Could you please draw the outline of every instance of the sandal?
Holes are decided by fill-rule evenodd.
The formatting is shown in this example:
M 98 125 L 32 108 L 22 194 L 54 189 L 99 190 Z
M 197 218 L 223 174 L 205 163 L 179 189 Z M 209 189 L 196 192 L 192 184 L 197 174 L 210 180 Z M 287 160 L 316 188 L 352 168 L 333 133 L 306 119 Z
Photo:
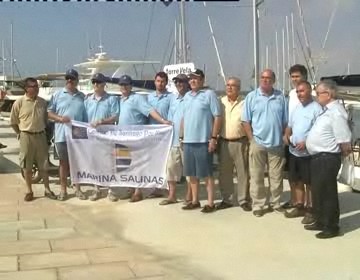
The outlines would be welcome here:
M 204 213 L 210 213 L 216 211 L 216 209 L 215 205 L 209 206 L 211 205 L 206 205 L 202 208 L 201 212 Z
M 86 200 L 87 198 L 85 194 L 80 190 L 76 190 L 78 191 L 75 191 L 75 196 L 80 200 Z
M 56 200 L 57 198 L 57 196 L 53 193 L 55 192 L 53 192 L 49 190 L 50 191 L 45 191 L 44 193 L 44 197 L 46 197 L 50 199 Z
M 143 197 L 141 193 L 139 194 L 134 194 L 132 195 L 130 200 L 128 201 L 131 202 L 138 202 L 144 199 L 143 198 Z
M 33 192 L 28 192 L 30 193 L 26 193 L 24 198 L 25 199 L 23 200 L 28 202 L 33 200 L 34 199 L 33 194 Z
M 164 205 L 175 204 L 179 202 L 176 200 L 164 199 L 166 200 L 162 200 L 159 204 L 160 205 Z
M 201 206 L 200 202 L 193 203 L 191 202 L 181 208 L 184 210 L 193 210 L 201 207 Z

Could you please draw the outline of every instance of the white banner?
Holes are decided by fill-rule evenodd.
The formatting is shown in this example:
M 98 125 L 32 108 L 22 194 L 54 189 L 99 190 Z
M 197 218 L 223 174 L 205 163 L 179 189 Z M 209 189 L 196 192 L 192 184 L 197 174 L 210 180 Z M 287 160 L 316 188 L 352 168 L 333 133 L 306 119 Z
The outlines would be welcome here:
M 151 188 L 158 188 L 165 187 L 166 163 L 169 151 L 172 141 L 172 126 L 164 125 L 139 125 L 129 126 L 103 125 L 93 129 L 89 124 L 80 122 L 73 121 L 66 128 L 67 147 L 69 156 L 71 183 L 78 183 L 93 184 L 101 186 L 120 187 Z

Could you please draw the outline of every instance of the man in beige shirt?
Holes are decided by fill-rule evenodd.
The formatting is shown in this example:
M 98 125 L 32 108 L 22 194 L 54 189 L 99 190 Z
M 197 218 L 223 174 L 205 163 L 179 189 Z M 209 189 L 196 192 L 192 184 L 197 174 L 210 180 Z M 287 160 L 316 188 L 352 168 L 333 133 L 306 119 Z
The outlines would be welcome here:
M 10 122 L 13 129 L 16 133 L 20 144 L 20 152 L 19 156 L 20 162 L 20 166 L 24 171 L 27 190 L 24 200 L 26 201 L 30 201 L 34 199 L 32 188 L 32 172 L 33 164 L 36 164 L 43 179 L 45 190 L 45 196 L 52 199 L 56 199 L 55 194 L 50 190 L 47 170 L 48 164 L 48 145 L 45 130 L 47 122 L 47 104 L 45 100 L 38 96 L 39 89 L 37 80 L 33 78 L 25 78 L 25 95 L 15 101 L 12 107 L 10 118 Z
M 243 107 L 243 101 L 240 95 L 240 91 L 241 83 L 239 78 L 232 77 L 227 80 L 226 87 L 226 95 L 221 98 L 222 113 L 223 125 L 220 133 L 219 160 L 219 184 L 222 197 L 221 203 L 217 205 L 217 209 L 225 209 L 236 205 L 240 205 L 244 211 L 252 211 L 249 196 L 248 153 L 248 140 L 247 138 L 241 122 L 241 118 Z M 235 187 L 233 181 L 233 176 L 234 166 L 237 174 L 237 183 Z

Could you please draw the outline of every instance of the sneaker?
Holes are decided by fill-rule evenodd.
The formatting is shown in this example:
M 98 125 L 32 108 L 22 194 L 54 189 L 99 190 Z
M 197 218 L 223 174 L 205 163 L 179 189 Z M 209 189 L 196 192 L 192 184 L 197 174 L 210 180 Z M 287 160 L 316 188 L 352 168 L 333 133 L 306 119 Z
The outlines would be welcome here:
M 80 200 L 86 200 L 87 198 L 85 194 L 80 190 L 76 190 L 78 191 L 75 191 L 75 196 Z
M 221 210 L 233 207 L 233 205 L 231 203 L 224 200 L 222 200 L 216 207 L 217 210 Z
M 54 194 L 55 193 L 49 190 L 44 192 L 44 197 L 46 197 L 50 199 L 55 200 L 57 199 L 57 196 Z
M 216 211 L 216 209 L 215 205 L 209 206 L 211 205 L 206 205 L 202 208 L 201 212 L 204 213 L 211 213 L 215 211 Z
M 0 144 L 0 149 L 6 148 L 8 146 L 1 143 Z
M 270 206 L 267 210 L 267 212 L 270 212 L 268 213 L 273 212 L 282 214 L 286 211 L 283 207 L 279 206 L 281 207 L 277 207 L 275 208 Z
M 244 211 L 248 212 L 252 211 L 252 205 L 248 202 L 246 202 L 240 205 L 240 206 Z
M 301 217 L 305 216 L 305 207 L 304 209 L 303 205 L 299 205 L 297 206 L 293 209 L 289 211 L 286 211 L 284 214 L 285 217 L 288 218 L 294 218 Z
M 253 213 L 254 216 L 258 217 L 262 217 L 265 213 L 266 211 L 263 209 L 257 209 L 259 210 L 254 210 Z
M 113 192 L 109 191 L 107 196 L 108 198 L 111 202 L 115 202 L 118 201 L 118 197 L 116 196 L 115 195 Z
M 307 212 L 302 220 L 301 223 L 307 225 L 315 223 L 316 220 L 312 214 L 312 213 Z
M 181 208 L 184 210 L 193 210 L 201 207 L 201 206 L 200 202 L 193 203 L 191 202 Z
M 95 189 L 92 193 L 89 198 L 90 201 L 94 201 L 98 200 L 101 196 L 101 194 L 100 190 Z

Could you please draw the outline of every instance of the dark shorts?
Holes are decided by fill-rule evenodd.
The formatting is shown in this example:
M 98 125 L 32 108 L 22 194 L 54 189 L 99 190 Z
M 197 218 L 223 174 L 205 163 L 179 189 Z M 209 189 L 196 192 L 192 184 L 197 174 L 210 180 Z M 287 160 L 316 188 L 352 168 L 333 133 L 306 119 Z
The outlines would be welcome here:
M 201 178 L 209 177 L 213 175 L 213 153 L 208 153 L 208 143 L 184 143 L 184 176 L 190 176 L 194 177 Z
M 68 162 L 68 157 L 67 146 L 66 142 L 57 142 L 59 143 L 55 143 L 55 147 L 56 153 L 58 157 L 59 160 L 66 161 Z
M 300 181 L 305 184 L 310 184 L 310 156 L 302 157 L 297 157 L 290 153 L 289 158 L 289 171 L 288 175 L 291 182 L 298 182 Z
M 285 171 L 289 171 L 289 156 L 290 158 L 289 146 L 287 145 L 286 144 L 284 148 L 285 154 L 284 152 L 285 158 L 284 172 Z

